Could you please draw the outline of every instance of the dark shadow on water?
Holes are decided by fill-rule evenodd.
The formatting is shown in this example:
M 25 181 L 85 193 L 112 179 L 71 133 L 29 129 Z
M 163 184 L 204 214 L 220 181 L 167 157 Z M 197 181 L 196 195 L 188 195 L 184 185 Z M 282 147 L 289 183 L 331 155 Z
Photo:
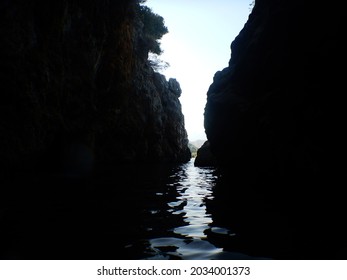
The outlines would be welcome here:
M 155 193 L 162 193 L 170 167 L 161 165 L 144 166 L 133 165 L 113 167 L 99 171 L 91 176 L 82 178 L 76 178 L 65 176 L 61 174 L 13 174 L 2 180 L 3 192 L 1 197 L 0 216 L 2 234 L 1 259 L 137 259 L 142 257 L 144 248 L 133 248 L 127 246 L 137 240 L 144 239 L 146 229 L 144 225 L 145 213 L 153 201 L 150 197 Z M 155 201 L 157 205 L 166 204 L 158 194 Z
M 257 186 L 234 180 L 228 176 L 220 177 L 214 190 L 214 199 L 207 202 L 207 208 L 213 219 L 213 224 L 230 229 L 235 233 L 234 238 L 223 243 L 220 239 L 215 239 L 209 234 L 209 240 L 217 246 L 223 246 L 225 250 L 234 250 L 255 257 L 275 259 L 304 260 L 310 259 L 315 260 L 346 259 L 347 239 L 346 231 L 343 222 L 346 211 L 343 201 L 335 193 L 330 191 L 334 186 L 332 182 L 321 185 L 312 185 L 312 181 L 289 181 L 280 183 Z
M 2 189 L 0 211 L 0 220 L 2 233 L 0 259 L 184 259 L 344 259 L 346 250 L 343 208 L 341 200 L 335 205 L 329 201 L 329 197 L 315 196 L 294 187 L 284 195 L 283 189 L 273 188 L 271 192 L 267 192 L 265 187 L 256 188 L 240 184 L 219 175 L 215 169 L 194 167 L 193 161 L 179 166 L 165 165 L 134 165 L 110 167 L 98 171 L 87 177 L 80 178 L 49 173 L 39 174 L 28 173 L 12 174 L 1 180 Z
M 229 233 L 225 234 L 226 229 L 212 225 L 212 217 L 206 210 L 206 201 L 213 200 L 212 190 L 217 176 L 212 169 L 203 169 L 194 167 L 193 162 L 177 166 L 167 165 L 133 165 L 104 168 L 87 177 L 74 177 L 64 174 L 42 173 L 12 174 L 2 181 L 3 191 L 1 198 L 0 217 L 2 228 L 2 249 L 0 255 L 1 259 L 208 259 L 238 259 L 245 256 L 236 252 L 227 252 L 223 249 L 224 243 L 233 235 Z

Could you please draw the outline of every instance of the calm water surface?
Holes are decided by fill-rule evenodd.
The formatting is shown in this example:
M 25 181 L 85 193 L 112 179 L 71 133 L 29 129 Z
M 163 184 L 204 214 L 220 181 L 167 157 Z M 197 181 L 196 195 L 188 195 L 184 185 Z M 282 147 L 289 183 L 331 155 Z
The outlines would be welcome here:
M 329 238 L 315 233 L 320 231 L 306 223 L 307 219 L 298 211 L 285 205 L 280 207 L 281 201 L 269 208 L 259 191 L 252 193 L 246 185 L 235 185 L 219 176 L 216 169 L 194 167 L 194 158 L 190 162 L 178 166 L 133 164 L 112 166 L 98 170 L 91 177 L 75 178 L 65 174 L 47 173 L 40 174 L 22 173 L 7 178 L 1 182 L 2 192 L 0 207 L 0 220 L 2 233 L 0 259 L 157 259 L 197 259 L 201 260 L 230 259 L 297 258 L 309 258 L 328 255 L 340 246 L 338 236 L 333 232 Z M 326 251 L 322 251 L 319 245 L 323 239 L 328 245 Z
M 236 236 L 232 229 L 219 224 L 220 220 L 233 218 L 219 213 L 226 209 L 209 211 L 214 201 L 214 190 L 217 183 L 217 173 L 215 169 L 195 167 L 193 158 L 189 163 L 171 167 L 159 165 L 153 166 L 135 165 L 112 167 L 99 173 L 86 181 L 76 181 L 72 178 L 50 176 L 23 176 L 11 177 L 11 183 L 0 207 L 0 219 L 5 237 L 0 255 L 1 259 L 187 259 L 244 259 L 251 258 L 238 252 L 234 246 Z M 29 188 L 21 188 L 17 186 L 32 186 Z
M 142 259 L 230 259 L 249 258 L 241 253 L 224 251 L 223 247 L 217 247 L 210 242 L 208 236 L 212 236 L 216 239 L 220 239 L 224 243 L 228 243 L 235 235 L 230 229 L 214 226 L 211 214 L 207 213 L 206 206 L 206 202 L 213 199 L 213 188 L 217 179 L 216 170 L 212 168 L 200 168 L 194 166 L 194 158 L 191 161 L 178 167 L 174 168 L 165 185 L 164 191 L 153 190 L 147 194 L 148 200 L 144 210 L 143 226 L 145 231 L 146 238 L 128 243 L 125 247 L 131 250 L 140 244 L 144 252 Z

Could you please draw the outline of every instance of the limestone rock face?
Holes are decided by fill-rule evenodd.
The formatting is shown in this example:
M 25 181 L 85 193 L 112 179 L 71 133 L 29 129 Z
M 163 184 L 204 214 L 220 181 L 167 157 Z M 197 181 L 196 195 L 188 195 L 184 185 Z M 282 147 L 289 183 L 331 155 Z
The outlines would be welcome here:
M 224 178 L 224 188 L 231 192 L 220 197 L 234 197 L 233 203 L 245 209 L 243 214 L 260 227 L 260 221 L 264 221 L 263 228 L 271 224 L 278 225 L 277 221 L 287 216 L 294 232 L 292 236 L 304 238 L 291 247 L 310 246 L 311 254 L 314 250 L 314 238 L 304 246 L 304 239 L 314 235 L 314 231 L 319 229 L 319 221 L 331 230 L 326 240 L 341 240 L 341 230 L 338 221 L 343 211 L 341 195 L 346 181 L 347 135 L 344 130 L 347 118 L 344 78 L 340 67 L 345 58 L 345 47 L 343 32 L 343 11 L 334 5 L 308 1 L 293 1 L 257 0 L 245 26 L 231 44 L 231 57 L 228 67 L 216 73 L 207 94 L 208 98 L 205 110 L 205 127 L 208 140 Z M 260 211 L 264 205 L 273 212 L 282 213 L 282 218 L 266 223 L 270 219 L 267 211 Z M 318 249 L 336 252 L 328 241 Z M 273 230 L 272 234 L 281 227 L 273 227 L 267 229 L 262 237 Z M 279 232 L 275 240 L 280 242 Z M 309 220 L 309 225 L 304 223 Z
M 203 145 L 197 150 L 197 155 L 194 162 L 194 165 L 200 167 L 214 167 L 216 166 L 216 162 L 215 158 L 210 149 L 210 145 L 208 141 L 205 141 Z
M 174 93 L 177 97 L 180 97 L 182 92 L 181 87 L 180 89 L 180 84 L 178 83 L 176 79 L 172 78 L 170 78 L 168 82 L 169 83 L 169 87 L 170 91 Z
M 112 1 L 102 0 L 79 3 L 70 0 L 51 3 L 39 0 L 29 1 L 1 1 L 1 67 L 0 84 L 1 88 L 0 159 L 1 166 L 8 168 L 27 168 L 39 163 L 45 166 L 64 165 L 67 158 L 81 156 L 68 152 L 75 147 L 83 147 L 82 157 L 88 158 L 88 162 L 103 164 L 156 161 L 163 162 L 184 162 L 190 159 L 187 135 L 184 126 L 184 118 L 178 98 L 181 92 L 178 81 L 166 79 L 153 71 L 147 60 L 148 50 L 144 46 L 141 25 L 135 11 L 136 1 Z

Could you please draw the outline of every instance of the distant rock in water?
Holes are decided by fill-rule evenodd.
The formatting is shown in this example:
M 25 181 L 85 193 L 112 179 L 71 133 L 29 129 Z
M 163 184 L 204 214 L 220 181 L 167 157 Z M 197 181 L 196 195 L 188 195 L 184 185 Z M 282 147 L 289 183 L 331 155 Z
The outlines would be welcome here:
M 189 142 L 188 146 L 190 150 L 191 153 L 191 157 L 195 158 L 196 157 L 198 148 L 193 144 L 190 142 Z
M 99 165 L 132 162 L 185 162 L 191 159 L 181 106 L 179 99 L 181 92 L 179 84 L 175 79 L 166 80 L 164 76 L 154 72 L 148 60 L 149 47 L 148 38 L 144 33 L 144 25 L 137 13 L 138 1 L 114 1 L 94 0 L 78 4 L 71 0 L 52 3 L 41 1 L 20 1 L 5 1 L 1 6 L 2 13 L 1 36 L 1 63 L 2 73 L 0 79 L 1 93 L 0 156 L 0 166 L 7 168 L 32 168 L 36 165 L 55 168 L 59 165 L 64 167 L 59 151 L 68 150 L 72 147 L 84 147 L 88 152 L 88 166 L 95 164 Z M 73 159 L 74 164 L 78 163 L 81 159 Z
M 209 141 L 205 141 L 203 145 L 197 150 L 197 155 L 195 161 L 194 160 L 194 165 L 198 167 L 212 167 L 216 166 L 216 161 L 215 157 L 212 153 L 210 149 L 210 145 Z
M 225 183 L 218 190 L 221 203 L 229 198 L 230 215 L 241 218 L 233 222 L 247 239 L 244 244 L 252 244 L 249 249 L 261 247 L 277 257 L 331 258 L 344 256 L 346 245 L 346 231 L 340 223 L 346 213 L 343 191 L 346 181 L 347 135 L 344 130 L 347 119 L 345 84 L 345 79 L 342 71 L 346 54 L 343 23 L 345 16 L 343 9 L 338 9 L 334 3 L 295 1 L 257 0 L 245 26 L 231 44 L 231 57 L 228 67 L 216 73 L 207 94 L 207 103 L 205 109 L 205 129 L 212 151 L 216 158 Z M 326 230 L 323 238 L 319 233 L 323 226 Z
M 191 141 L 191 145 L 192 143 L 195 147 L 199 148 L 207 141 L 205 140 L 198 139 L 198 140 Z

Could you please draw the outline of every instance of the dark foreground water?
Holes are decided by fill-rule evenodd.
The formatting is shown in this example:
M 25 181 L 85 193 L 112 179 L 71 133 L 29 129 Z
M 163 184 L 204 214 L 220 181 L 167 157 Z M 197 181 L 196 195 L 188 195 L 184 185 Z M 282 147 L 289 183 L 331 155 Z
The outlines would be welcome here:
M 142 240 L 145 248 L 143 259 L 229 259 L 248 258 L 247 256 L 234 252 L 228 252 L 223 250 L 223 246 L 216 246 L 210 241 L 208 236 L 212 236 L 226 243 L 236 235 L 230 229 L 213 225 L 213 220 L 212 215 L 207 212 L 206 203 L 214 199 L 213 194 L 213 188 L 216 183 L 217 177 L 215 169 L 211 168 L 200 168 L 194 166 L 194 158 L 189 163 L 173 168 L 163 191 L 155 192 L 151 194 L 151 198 L 152 202 L 143 210 L 146 212 L 144 222 L 147 238 Z M 131 241 L 127 246 L 130 248 L 137 245 Z
M 303 192 L 309 183 L 277 184 L 269 190 L 269 186 L 250 186 L 244 183 L 241 175 L 237 181 L 232 180 L 237 174 L 219 176 L 216 169 L 195 167 L 192 159 L 189 163 L 176 166 L 135 164 L 114 166 L 97 170 L 87 176 L 78 176 L 72 172 L 22 172 L 1 177 L 0 214 L 0 259 L 89 259 L 93 260 L 120 259 L 181 259 L 185 260 L 244 259 L 344 259 L 347 251 L 344 204 L 337 203 L 335 198 L 330 203 L 325 194 L 313 196 L 312 192 Z
M 67 174 L 51 174 L 47 175 L 19 174 L 14 176 L 8 181 L 1 198 L 0 217 L 2 228 L 2 249 L 0 254 L 2 259 L 242 259 L 253 258 L 229 247 L 235 237 L 233 230 L 216 223 L 206 205 L 214 199 L 213 191 L 218 177 L 214 168 L 195 168 L 193 158 L 190 162 L 177 166 L 146 166 L 140 165 L 132 166 L 112 167 L 88 178 L 80 179 Z

